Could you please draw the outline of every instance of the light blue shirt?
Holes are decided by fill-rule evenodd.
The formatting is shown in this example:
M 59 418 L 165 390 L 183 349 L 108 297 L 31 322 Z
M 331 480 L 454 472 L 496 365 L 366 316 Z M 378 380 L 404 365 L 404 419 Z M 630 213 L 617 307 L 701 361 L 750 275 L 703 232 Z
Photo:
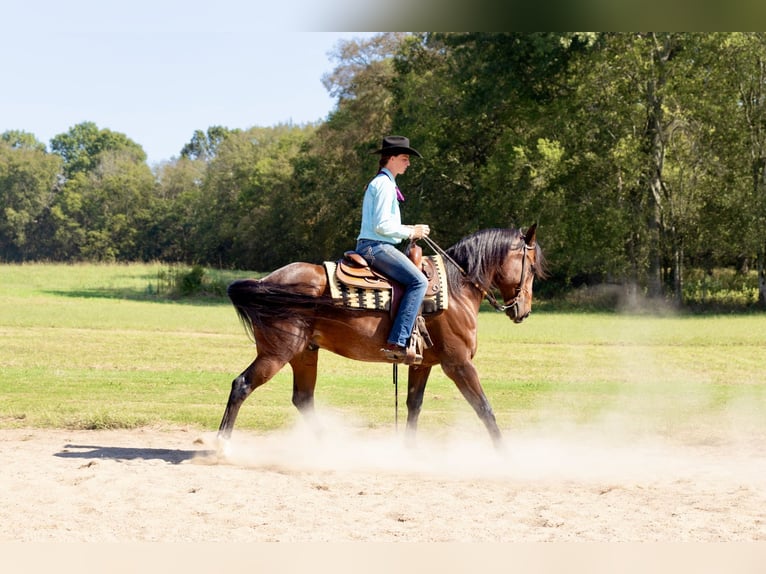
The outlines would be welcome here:
M 361 229 L 357 239 L 367 239 L 396 244 L 409 237 L 411 229 L 402 224 L 394 177 L 389 170 L 383 167 L 382 172 L 374 178 L 367 186 L 363 200 Z

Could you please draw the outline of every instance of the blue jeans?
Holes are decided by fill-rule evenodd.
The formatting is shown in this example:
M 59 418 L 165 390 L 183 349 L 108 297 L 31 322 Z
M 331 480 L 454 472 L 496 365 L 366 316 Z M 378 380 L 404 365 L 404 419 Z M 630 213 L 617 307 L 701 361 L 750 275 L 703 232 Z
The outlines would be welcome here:
M 357 241 L 356 251 L 362 255 L 372 268 L 389 278 L 403 285 L 405 289 L 400 304 L 399 309 L 388 338 L 389 343 L 405 346 L 412 333 L 421 305 L 427 290 L 428 282 L 423 272 L 416 267 L 404 253 L 391 244 L 373 240 L 361 239 Z

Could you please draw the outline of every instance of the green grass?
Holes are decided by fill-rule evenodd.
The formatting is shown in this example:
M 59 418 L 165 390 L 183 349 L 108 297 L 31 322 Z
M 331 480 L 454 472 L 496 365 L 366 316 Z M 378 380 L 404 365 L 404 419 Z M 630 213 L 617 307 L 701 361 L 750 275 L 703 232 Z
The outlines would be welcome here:
M 254 350 L 228 301 L 211 298 L 172 301 L 157 295 L 166 269 L 159 265 L 0 265 L 0 427 L 131 428 L 142 426 L 181 426 L 212 430 L 218 427 L 232 379 L 253 360 Z M 766 428 L 766 316 L 759 314 L 720 316 L 662 316 L 537 312 L 521 325 L 513 325 L 505 316 L 491 311 L 480 314 L 479 349 L 475 362 L 502 429 L 531 429 L 541 426 L 601 425 L 676 435 L 705 425 L 712 433 Z M 390 365 L 357 363 L 322 352 L 316 398 L 318 411 L 339 413 L 357 426 L 386 427 L 393 425 L 393 389 Z M 291 377 L 288 367 L 248 399 L 240 413 L 236 428 L 264 431 L 285 426 L 298 416 L 290 401 Z M 453 384 L 437 367 L 431 373 L 420 426 L 433 432 L 451 432 L 458 424 L 481 425 Z M 404 417 L 406 369 L 400 368 L 400 417 Z M 220 273 L 215 278 L 224 281 L 253 273 Z

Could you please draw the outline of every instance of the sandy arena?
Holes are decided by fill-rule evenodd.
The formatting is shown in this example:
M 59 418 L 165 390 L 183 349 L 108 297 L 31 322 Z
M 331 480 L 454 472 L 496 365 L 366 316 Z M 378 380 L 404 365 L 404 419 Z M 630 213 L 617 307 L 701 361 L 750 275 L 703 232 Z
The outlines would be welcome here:
M 507 437 L 506 453 L 494 451 L 484 433 L 436 440 L 422 432 L 416 448 L 404 448 L 402 432 L 349 428 L 335 423 L 318 439 L 301 427 L 263 435 L 235 430 L 227 460 L 217 458 L 214 432 L 153 429 L 94 431 L 26 429 L 0 430 L 0 541 L 292 541 L 522 542 L 535 541 L 700 541 L 766 541 L 766 443 L 763 436 L 685 439 L 684 444 L 577 429 L 558 433 L 531 433 Z

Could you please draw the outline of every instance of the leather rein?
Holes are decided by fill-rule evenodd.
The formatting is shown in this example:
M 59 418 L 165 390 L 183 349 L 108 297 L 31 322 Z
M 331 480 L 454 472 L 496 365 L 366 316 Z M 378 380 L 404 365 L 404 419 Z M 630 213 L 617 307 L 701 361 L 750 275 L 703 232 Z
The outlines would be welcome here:
M 513 246 L 511 250 L 522 249 L 522 264 L 520 281 L 515 296 L 509 301 L 504 300 L 502 306 L 498 301 L 490 289 L 487 289 L 477 282 L 471 282 L 473 286 L 477 289 L 493 308 L 500 312 L 504 312 L 518 307 L 520 298 L 525 291 L 524 284 L 527 267 L 527 253 L 530 249 L 534 249 L 534 245 L 530 246 L 522 239 L 521 246 Z M 465 279 L 469 278 L 467 272 L 450 256 L 439 246 L 428 237 L 421 238 L 435 251 L 441 255 L 457 268 Z

